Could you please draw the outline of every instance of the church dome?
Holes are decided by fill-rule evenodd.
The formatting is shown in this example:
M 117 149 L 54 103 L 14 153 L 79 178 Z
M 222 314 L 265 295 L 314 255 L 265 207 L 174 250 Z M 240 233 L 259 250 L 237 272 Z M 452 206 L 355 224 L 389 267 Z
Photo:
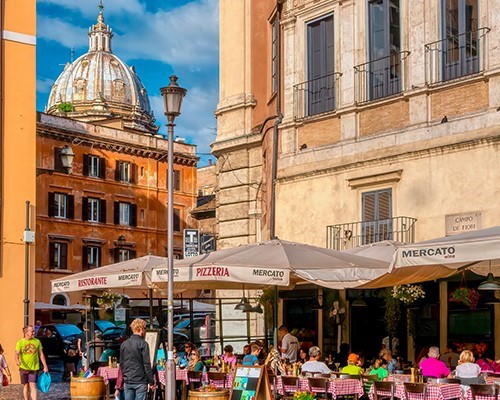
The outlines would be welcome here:
M 104 23 L 103 8 L 101 3 L 96 25 L 91 26 L 88 34 L 89 38 L 89 51 L 71 63 L 67 63 L 63 71 L 52 87 L 46 110 L 47 114 L 57 114 L 65 111 L 69 118 L 90 122 L 96 122 L 113 119 L 121 119 L 124 128 L 132 129 L 154 134 L 158 130 L 146 90 L 135 71 L 133 67 L 128 66 L 111 51 L 111 41 L 113 34 L 109 26 Z

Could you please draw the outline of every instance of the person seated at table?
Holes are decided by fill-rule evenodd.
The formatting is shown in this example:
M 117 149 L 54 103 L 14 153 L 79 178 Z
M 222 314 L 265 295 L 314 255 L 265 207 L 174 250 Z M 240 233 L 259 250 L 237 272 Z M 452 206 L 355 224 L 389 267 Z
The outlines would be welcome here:
M 316 346 L 312 346 L 309 350 L 309 360 L 305 362 L 302 366 L 302 373 L 321 373 L 328 374 L 332 372 L 327 366 L 324 362 L 319 361 L 321 357 L 321 352 L 320 348 Z
M 456 347 L 453 343 L 449 343 L 447 346 L 446 352 L 440 356 L 440 360 L 444 362 L 450 370 L 452 370 L 456 368 L 458 364 L 459 359 L 459 355 L 456 351 Z
M 184 344 L 184 352 L 179 354 L 178 355 L 178 367 L 182 369 L 187 367 L 190 361 L 190 355 L 191 351 L 195 348 L 194 344 L 190 342 L 188 342 Z
M 397 361 L 397 360 L 392 357 L 392 352 L 388 349 L 384 349 L 380 352 L 379 356 L 385 360 L 387 364 L 387 366 L 386 367 L 389 373 L 393 373 L 397 370 L 399 369 L 399 365 Z
M 242 361 L 242 365 L 252 366 L 253 365 L 259 365 L 259 361 L 258 357 L 260 353 L 261 349 L 261 346 L 255 342 L 250 344 L 251 354 L 247 355 L 245 355 Z
M 232 367 L 237 364 L 237 358 L 235 354 L 234 356 L 233 350 L 234 352 L 233 346 L 230 345 L 226 345 L 223 349 L 224 353 L 221 358 L 224 362 L 228 364 Z
M 415 366 L 418 367 L 420 366 L 420 362 L 426 359 L 427 359 L 427 355 L 429 351 L 430 346 L 424 346 L 419 353 L 415 360 Z
M 351 353 L 348 357 L 347 361 L 348 365 L 343 368 L 342 368 L 341 372 L 346 374 L 355 375 L 359 375 L 363 374 L 363 370 L 362 368 L 358 366 L 359 357 L 356 353 Z
M 297 363 L 302 366 L 308 361 L 309 361 L 309 350 L 303 347 L 302 346 L 299 350 L 298 358 Z
M 487 352 L 476 358 L 476 362 L 480 367 L 482 372 L 491 373 L 496 373 L 494 374 L 500 373 L 500 362 L 495 361 L 493 356 Z
M 201 360 L 201 357 L 199 351 L 195 348 L 193 348 L 189 354 L 190 354 L 190 359 L 187 368 L 190 371 L 203 371 L 204 364 Z
M 420 362 L 420 367 L 422 371 L 422 375 L 425 377 L 444 378 L 452 378 L 450 371 L 444 362 L 439 360 L 439 348 L 435 346 L 431 346 L 428 353 L 428 358 Z
M 456 378 L 460 378 L 463 384 L 467 385 L 474 384 L 484 383 L 485 382 L 480 382 L 479 377 L 481 369 L 478 364 L 475 363 L 475 359 L 473 353 L 469 350 L 465 350 L 460 353 L 458 364 L 455 370 L 454 374 Z
M 379 358 L 374 361 L 373 368 L 369 371 L 369 375 L 377 375 L 378 379 L 379 380 L 383 380 L 388 377 L 388 371 L 386 367 L 387 363 L 385 359 Z

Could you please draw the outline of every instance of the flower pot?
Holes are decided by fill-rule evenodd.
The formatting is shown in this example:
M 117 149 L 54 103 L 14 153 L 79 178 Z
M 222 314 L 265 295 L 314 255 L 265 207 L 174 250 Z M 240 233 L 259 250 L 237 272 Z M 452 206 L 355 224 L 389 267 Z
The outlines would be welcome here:
M 104 382 L 103 377 L 97 376 L 95 377 L 87 378 L 73 377 L 71 378 L 70 387 L 70 395 L 72 400 L 100 400 L 104 399 L 105 395 L 105 386 Z

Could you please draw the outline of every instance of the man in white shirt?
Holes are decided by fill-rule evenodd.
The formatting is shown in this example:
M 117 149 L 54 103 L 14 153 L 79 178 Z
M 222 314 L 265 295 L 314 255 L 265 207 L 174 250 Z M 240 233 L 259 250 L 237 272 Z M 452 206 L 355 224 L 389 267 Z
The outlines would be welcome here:
M 316 346 L 312 346 L 309 350 L 309 361 L 305 362 L 302 366 L 302 373 L 319 373 L 328 374 L 332 372 L 327 366 L 324 362 L 319 361 L 321 356 L 321 352 L 320 348 Z
M 282 325 L 278 330 L 279 336 L 280 341 L 281 339 L 281 350 L 282 358 L 288 359 L 291 363 L 296 362 L 297 358 L 297 354 L 299 350 L 299 343 L 297 338 L 289 333 L 286 326 Z

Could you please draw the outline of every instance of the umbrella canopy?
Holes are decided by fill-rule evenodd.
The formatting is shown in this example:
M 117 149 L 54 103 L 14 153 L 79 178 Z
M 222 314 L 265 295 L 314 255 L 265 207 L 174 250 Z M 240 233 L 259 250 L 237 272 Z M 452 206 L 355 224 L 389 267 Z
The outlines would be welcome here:
M 151 271 L 153 267 L 163 265 L 167 262 L 167 258 L 158 256 L 150 255 L 113 264 L 70 275 L 66 277 L 57 279 L 51 281 L 52 289 L 52 293 L 67 292 L 72 292 L 86 290 L 105 290 L 113 288 L 150 288 L 154 286 L 151 281 Z
M 305 281 L 327 287 L 334 288 L 354 287 L 375 278 L 387 271 L 389 263 L 352 254 L 304 244 L 275 239 L 269 241 L 238 246 L 174 262 L 174 284 L 176 288 L 238 289 L 244 284 L 246 288 L 260 288 L 267 286 L 293 287 L 296 283 Z M 168 268 L 164 266 L 152 269 L 152 282 L 168 282 Z
M 35 302 L 35 310 L 41 310 L 60 311 L 81 310 L 85 310 L 88 308 L 84 305 L 79 304 L 69 305 L 60 305 L 48 303 L 40 302 Z
M 430 280 L 446 278 L 463 269 L 469 269 L 480 275 L 486 275 L 491 271 L 495 276 L 500 276 L 500 226 L 486 229 L 459 234 L 401 246 L 396 249 L 393 261 L 387 273 L 371 282 L 362 286 L 362 288 L 374 288 L 421 282 Z

